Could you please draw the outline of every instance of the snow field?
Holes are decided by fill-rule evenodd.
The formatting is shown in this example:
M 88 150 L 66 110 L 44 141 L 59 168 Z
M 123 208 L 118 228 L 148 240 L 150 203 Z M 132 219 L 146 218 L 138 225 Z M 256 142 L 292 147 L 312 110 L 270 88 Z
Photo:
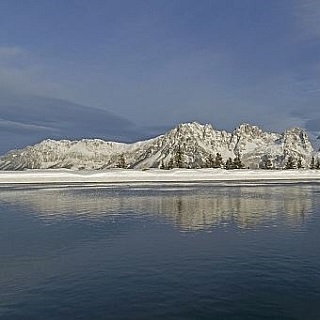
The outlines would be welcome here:
M 320 170 L 234 170 L 212 169 L 177 169 L 167 170 L 153 169 L 145 170 L 123 169 L 112 169 L 100 171 L 82 171 L 63 169 L 50 169 L 48 170 L 5 171 L 0 171 L 0 184 L 24 184 L 59 183 L 138 183 L 152 182 L 154 183 L 161 182 L 169 183 L 206 182 L 219 182 L 223 181 L 250 182 L 266 182 L 285 181 L 289 182 L 302 181 L 320 181 Z

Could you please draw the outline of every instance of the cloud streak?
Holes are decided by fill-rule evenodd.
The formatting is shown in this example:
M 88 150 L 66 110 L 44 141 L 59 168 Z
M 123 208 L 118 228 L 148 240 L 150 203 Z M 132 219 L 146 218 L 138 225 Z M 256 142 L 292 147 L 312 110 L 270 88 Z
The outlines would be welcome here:
M 23 50 L 19 47 L 15 46 L 0 46 L 0 63 L 1 61 L 1 60 L 18 56 L 19 55 L 23 54 Z
M 294 12 L 296 20 L 297 27 L 300 32 L 300 36 L 301 36 L 305 39 L 312 39 L 320 37 L 320 2 L 317 0 L 295 0 Z
M 6 94 L 17 97 L 24 95 L 48 96 L 65 99 L 84 105 L 97 106 L 125 117 L 144 126 L 155 125 L 169 127 L 184 121 L 211 122 L 216 128 L 231 130 L 241 122 L 248 122 L 262 126 L 266 130 L 282 131 L 289 126 L 297 125 L 315 130 L 319 119 L 320 47 L 320 3 L 314 0 L 274 1 L 225 1 L 203 0 L 200 5 L 194 1 L 171 1 L 151 2 L 146 5 L 145 1 L 101 1 L 98 9 L 85 0 L 76 6 L 57 0 L 61 10 L 57 10 L 50 2 L 43 2 L 36 7 L 30 7 L 22 17 L 2 13 L 2 22 L 6 20 L 6 35 L 0 29 L 0 35 L 13 45 L 0 46 L 0 102 L 4 103 Z M 40 13 L 47 13 L 42 20 L 37 19 Z M 22 12 L 25 5 L 22 1 L 18 9 Z M 17 8 L 12 4 L 13 13 Z

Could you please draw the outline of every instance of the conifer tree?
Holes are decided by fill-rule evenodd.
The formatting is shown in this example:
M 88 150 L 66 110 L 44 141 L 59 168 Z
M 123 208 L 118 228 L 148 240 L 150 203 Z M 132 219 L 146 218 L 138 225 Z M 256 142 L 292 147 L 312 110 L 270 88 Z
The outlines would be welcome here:
M 264 169 L 268 170 L 272 169 L 273 165 L 271 160 L 269 159 L 271 158 L 265 157 L 261 160 L 263 161 L 261 162 L 259 167 L 262 169 Z
M 320 161 L 318 158 L 315 166 L 316 169 L 320 169 Z
M 315 160 L 313 156 L 312 156 L 310 165 L 310 169 L 313 169 L 311 170 L 315 169 Z
M 126 163 L 125 158 L 123 154 L 122 153 L 119 157 L 118 161 L 118 165 L 116 165 L 120 168 L 126 168 Z
M 266 169 L 268 170 L 272 169 L 273 165 L 271 160 L 268 158 L 267 157 L 266 164 Z
M 209 168 L 214 168 L 215 166 L 215 161 L 212 155 L 213 154 L 209 154 L 209 155 L 206 162 L 206 167 Z
M 214 164 L 214 168 L 219 168 L 223 167 L 223 161 L 222 157 L 220 153 L 217 153 L 215 159 Z
M 169 169 L 169 170 L 174 168 L 174 162 L 173 158 L 171 158 L 168 163 L 167 165 L 167 169 Z
M 175 156 L 175 166 L 179 168 L 183 168 L 183 156 L 180 145 L 179 144 L 178 149 Z
M 236 169 L 242 169 L 244 166 L 241 161 L 240 154 L 238 153 L 235 158 L 233 162 L 233 168 Z
M 297 164 L 297 168 L 299 169 L 303 168 L 302 163 L 301 157 L 300 159 L 299 157 Z
M 160 169 L 166 169 L 166 167 L 164 163 L 164 161 L 162 158 L 160 165 Z
M 292 156 L 289 156 L 287 162 L 285 166 L 285 169 L 293 169 L 295 168 L 295 164 Z
M 225 170 L 226 169 L 228 170 L 233 169 L 233 162 L 231 158 L 229 157 L 226 162 L 225 166 Z

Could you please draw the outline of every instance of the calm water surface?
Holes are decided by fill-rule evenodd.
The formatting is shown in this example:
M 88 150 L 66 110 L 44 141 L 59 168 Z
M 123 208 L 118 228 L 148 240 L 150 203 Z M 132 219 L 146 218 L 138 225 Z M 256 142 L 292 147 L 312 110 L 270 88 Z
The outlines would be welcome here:
M 320 184 L 309 184 L 288 185 L 245 185 L 123 186 L 46 186 L 22 187 L 7 186 L 0 188 L 0 319 L 60 319 L 303 319 L 320 319 Z

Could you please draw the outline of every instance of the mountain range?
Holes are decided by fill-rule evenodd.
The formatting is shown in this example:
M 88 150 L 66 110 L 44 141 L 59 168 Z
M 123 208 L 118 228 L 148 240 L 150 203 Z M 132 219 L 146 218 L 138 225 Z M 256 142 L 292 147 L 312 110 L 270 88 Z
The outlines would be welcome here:
M 45 140 L 37 144 L 18 150 L 11 151 L 0 158 L 0 170 L 9 170 L 65 168 L 79 170 L 95 170 L 119 167 L 142 169 L 162 167 L 177 166 L 177 156 L 179 156 L 179 166 L 187 168 L 199 168 L 208 166 L 208 159 L 215 157 L 219 152 L 224 162 L 239 156 L 244 167 L 255 169 L 261 168 L 266 161 L 270 162 L 270 167 L 277 169 L 285 168 L 289 158 L 295 163 L 299 162 L 302 167 L 309 168 L 312 157 L 320 160 L 320 153 L 314 150 L 305 131 L 296 127 L 288 129 L 284 133 L 265 132 L 258 127 L 248 124 L 242 124 L 231 132 L 215 130 L 210 124 L 203 125 L 194 122 L 181 124 L 164 134 L 148 140 L 132 143 L 122 143 L 97 139 L 65 140 Z

